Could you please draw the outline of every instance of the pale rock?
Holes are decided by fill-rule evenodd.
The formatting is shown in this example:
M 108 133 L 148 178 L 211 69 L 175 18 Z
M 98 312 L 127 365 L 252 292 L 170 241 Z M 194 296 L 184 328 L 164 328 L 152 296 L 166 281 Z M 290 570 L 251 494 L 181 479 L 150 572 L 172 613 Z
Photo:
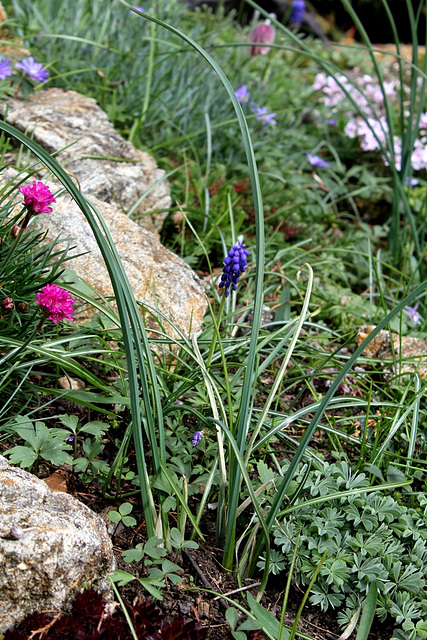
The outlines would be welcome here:
M 116 205 L 117 209 L 125 213 L 135 206 L 140 198 L 145 196 L 135 210 L 135 214 L 142 215 L 138 220 L 139 224 L 150 231 L 159 232 L 171 203 L 169 188 L 164 171 L 159 169 L 150 155 L 137 149 L 129 142 L 124 140 L 111 124 L 105 112 L 97 105 L 96 101 L 71 90 L 52 88 L 42 91 L 37 91 L 27 99 L 9 98 L 0 107 L 0 113 L 5 114 L 7 104 L 6 121 L 21 131 L 31 135 L 36 142 L 56 158 L 61 165 L 76 177 L 83 193 L 89 198 L 95 197 L 104 202 Z M 161 213 L 149 213 L 159 209 Z
M 207 304 L 204 289 L 198 277 L 184 261 L 161 245 L 158 234 L 152 231 L 160 229 L 162 219 L 156 214 L 144 216 L 144 227 L 134 222 L 122 210 L 128 210 L 147 189 L 152 189 L 138 208 L 139 212 L 166 208 L 171 203 L 167 183 L 153 184 L 164 176 L 150 156 L 137 150 L 113 129 L 105 114 L 94 101 L 75 92 L 58 88 L 35 93 L 29 100 L 8 99 L 7 121 L 18 129 L 32 134 L 35 140 L 50 153 L 71 145 L 55 156 L 78 180 L 83 193 L 97 209 L 107 226 L 117 249 L 136 299 L 148 309 L 156 309 L 168 319 L 160 321 L 167 335 L 177 337 L 180 331 L 186 335 L 200 331 Z M 52 213 L 36 216 L 36 224 L 43 229 L 49 228 L 47 239 L 66 238 L 74 248 L 69 255 L 77 256 L 65 264 L 103 296 L 109 297 L 114 295 L 109 275 L 89 224 L 69 194 L 57 195 L 60 185 L 48 176 L 43 179 L 57 196 Z M 0 183 L 15 179 L 17 172 L 8 167 L 0 175 Z M 130 162 L 86 158 L 87 155 L 118 157 Z M 146 318 L 148 328 L 158 329 L 159 325 L 148 312 Z M 89 311 L 79 316 L 83 321 L 90 315 Z M 15 206 L 20 206 L 21 199 L 18 193 Z M 17 162 L 11 156 L 7 161 Z M 0 104 L 0 113 L 5 108 Z
M 137 225 L 114 207 L 92 197 L 91 202 L 97 208 L 108 228 L 120 257 L 131 287 L 137 301 L 165 315 L 170 322 L 161 319 L 165 332 L 171 336 L 178 336 L 172 324 L 186 335 L 200 330 L 206 308 L 206 299 L 202 286 L 198 277 L 185 262 L 162 245 L 157 235 Z M 48 240 L 52 240 L 58 236 L 69 239 L 73 248 L 68 256 L 76 255 L 65 265 L 92 285 L 102 296 L 107 297 L 114 295 L 109 275 L 97 243 L 88 223 L 75 202 L 67 194 L 58 198 L 52 213 L 36 218 L 39 225 L 48 226 Z M 146 313 L 146 325 L 158 329 L 158 325 L 150 315 Z
M 62 611 L 67 609 L 77 593 L 87 585 L 96 589 L 108 598 L 112 596 L 111 587 L 105 577 L 115 568 L 112 545 L 103 520 L 75 498 L 65 493 L 59 492 L 52 493 L 46 483 L 20 468 L 10 466 L 4 457 L 0 457 L 0 633 L 12 628 L 32 612 L 44 610 Z

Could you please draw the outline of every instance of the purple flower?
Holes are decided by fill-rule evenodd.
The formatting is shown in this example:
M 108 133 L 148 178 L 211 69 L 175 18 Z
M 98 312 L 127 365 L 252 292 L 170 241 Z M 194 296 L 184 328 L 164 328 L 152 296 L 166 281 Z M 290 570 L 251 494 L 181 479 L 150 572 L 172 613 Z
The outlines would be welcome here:
M 45 82 L 49 76 L 49 73 L 47 69 L 43 69 L 43 65 L 40 63 L 36 63 L 33 57 L 31 56 L 22 59 L 21 62 L 15 63 L 16 67 L 21 69 L 29 75 L 33 79 L 39 82 Z
M 73 442 L 75 438 L 75 436 L 73 435 L 71 435 L 64 440 L 67 442 Z
M 48 206 L 56 201 L 48 186 L 42 182 L 33 180 L 33 185 L 19 186 L 19 190 L 24 196 L 24 204 L 30 214 L 49 213 L 53 211 L 52 207 Z
M 133 5 L 133 9 L 137 9 L 136 10 L 141 12 L 144 13 L 146 12 L 145 8 L 144 8 L 141 6 L 137 5 Z M 130 13 L 134 13 L 134 11 L 132 10 L 130 10 Z
M 419 301 L 412 307 L 408 306 L 404 308 L 404 309 L 408 315 L 410 320 L 414 325 L 418 324 L 421 320 L 421 317 L 417 310 L 418 310 L 419 305 Z
M 12 72 L 10 66 L 10 62 L 9 58 L 5 58 L 3 61 L 0 56 L 0 80 L 5 80 L 7 76 L 11 76 Z
M 267 54 L 270 50 L 270 46 L 263 46 L 261 45 L 266 45 L 273 44 L 275 37 L 275 30 L 270 23 L 270 20 L 266 20 L 264 24 L 258 24 L 252 31 L 250 35 L 250 42 L 259 43 L 261 46 L 252 45 L 250 48 L 249 52 L 251 56 L 255 56 L 261 54 Z
M 247 268 L 247 257 L 250 253 L 249 250 L 245 249 L 245 244 L 241 243 L 239 239 L 236 245 L 233 245 L 229 251 L 227 256 L 224 261 L 223 272 L 221 276 L 221 280 L 219 284 L 219 288 L 224 288 L 226 297 L 228 297 L 230 292 L 230 286 L 233 291 L 236 291 L 236 286 L 241 275 Z
M 71 296 L 68 291 L 61 288 L 54 284 L 45 285 L 36 296 L 36 304 L 40 306 L 45 317 L 47 317 L 56 324 L 60 321 L 67 320 L 73 321 L 74 309 L 73 305 L 75 301 Z
M 305 8 L 305 0 L 293 0 L 292 6 L 292 10 L 289 19 L 289 24 L 296 24 L 300 25 L 303 19 Z
M 250 93 L 247 89 L 247 85 L 243 85 L 237 89 L 235 93 L 237 99 L 241 104 L 245 104 L 248 103 L 250 97 Z
M 192 439 L 192 443 L 193 447 L 197 446 L 201 440 L 203 436 L 203 431 L 196 431 L 193 435 Z
M 257 114 L 256 119 L 265 124 L 277 125 L 277 121 L 274 119 L 277 114 L 276 113 L 272 113 L 268 114 L 267 109 L 264 105 L 264 107 L 259 107 L 252 109 L 253 113 Z
M 307 153 L 306 156 L 308 159 L 311 165 L 318 168 L 326 168 L 331 167 L 331 163 L 322 159 L 321 157 Z
M 330 126 L 336 126 L 337 124 L 337 120 L 333 118 L 326 120 L 326 124 L 328 124 Z
M 413 187 L 413 186 L 417 186 L 419 183 L 419 182 L 416 178 L 412 178 L 406 177 L 405 182 L 406 186 Z

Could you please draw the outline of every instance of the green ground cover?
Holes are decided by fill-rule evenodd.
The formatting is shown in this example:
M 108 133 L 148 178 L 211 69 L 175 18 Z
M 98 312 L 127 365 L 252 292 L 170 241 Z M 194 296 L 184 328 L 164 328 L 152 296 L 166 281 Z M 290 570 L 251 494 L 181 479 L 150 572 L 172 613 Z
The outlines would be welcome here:
M 239 578 L 259 575 L 261 595 L 272 576 L 288 576 L 307 590 L 310 604 L 336 610 L 343 629 L 360 624 L 358 640 L 368 636 L 370 607 L 380 620 L 395 620 L 394 640 L 426 638 L 427 505 L 425 496 L 426 432 L 425 380 L 419 356 L 408 373 L 395 349 L 385 358 L 368 358 L 364 350 L 383 328 L 404 337 L 427 339 L 425 238 L 427 169 L 425 93 L 426 67 L 414 34 L 412 63 L 398 53 L 377 56 L 368 42 L 328 46 L 273 22 L 277 34 L 268 54 L 250 56 L 248 42 L 250 29 L 221 13 L 188 12 L 182 4 L 160 1 L 144 7 L 147 13 L 132 11 L 126 2 L 14 0 L 6 4 L 13 30 L 50 74 L 46 85 L 69 88 L 95 98 L 122 136 L 152 154 L 169 176 L 173 202 L 162 232 L 162 240 L 204 278 L 210 308 L 201 333 L 195 340 L 148 337 L 112 243 L 100 233 L 98 221 L 63 169 L 23 134 L 16 137 L 63 182 L 90 221 L 110 268 L 120 313 L 99 314 L 87 325 L 42 325 L 31 301 L 40 289 L 53 281 L 77 295 L 58 268 L 55 245 L 39 248 L 40 237 L 29 227 L 24 237 L 12 233 L 22 214 L 11 222 L 8 187 L 2 188 L 1 265 L 2 322 L 0 326 L 2 408 L 0 429 L 9 461 L 35 471 L 42 460 L 57 466 L 68 463 L 85 483 L 94 483 L 102 494 L 117 501 L 116 521 L 134 527 L 128 499 L 141 500 L 148 541 L 125 553 L 127 561 L 144 561 L 148 572 L 139 582 L 158 597 L 166 578 L 179 581 L 172 565 L 165 565 L 165 549 L 181 551 L 203 540 L 206 504 L 217 502 L 216 545 L 223 550 L 223 566 Z M 56 381 L 64 373 L 86 381 L 88 393 L 67 397 L 104 414 L 97 422 L 55 414 Z M 227 297 L 217 288 L 225 256 L 241 235 L 250 253 L 236 292 Z M 245 607 L 251 621 L 239 631 L 232 613 L 227 618 L 237 639 L 258 624 L 270 638 L 292 638 L 295 632 L 274 621 L 250 595 Z M 363 324 L 376 327 L 357 347 L 356 334 Z M 173 351 L 173 357 L 159 358 L 150 348 L 155 343 Z M 13 132 L 1 122 L 3 154 Z M 134 576 L 119 571 L 115 578 L 122 586 Z M 15 79 L 5 76 L 0 90 L 9 91 Z M 266 323 L 262 318 L 263 303 L 274 312 Z M 11 308 L 6 298 L 19 300 L 26 306 Z M 423 18 L 424 1 L 412 24 Z M 119 343 L 119 351 L 108 349 L 111 339 Z M 28 353 L 38 354 L 28 366 Z M 113 384 L 109 372 L 119 373 Z

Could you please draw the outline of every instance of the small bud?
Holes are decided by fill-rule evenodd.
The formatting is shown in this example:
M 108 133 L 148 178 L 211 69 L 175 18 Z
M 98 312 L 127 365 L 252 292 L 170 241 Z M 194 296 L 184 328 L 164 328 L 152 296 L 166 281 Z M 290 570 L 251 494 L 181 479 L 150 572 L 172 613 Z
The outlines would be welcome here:
M 22 230 L 22 228 L 18 225 L 14 225 L 12 228 L 11 232 L 12 236 L 16 238 L 17 237 L 19 236 Z
M 270 20 L 266 20 L 264 24 L 258 24 L 252 31 L 250 35 L 250 42 L 255 43 L 259 43 L 259 46 L 253 45 L 250 47 L 249 52 L 251 56 L 255 56 L 260 54 L 265 55 L 270 51 L 270 47 L 265 45 L 273 44 L 275 39 L 275 28 L 271 25 Z
M 1 538 L 11 540 L 17 540 L 21 539 L 24 533 L 24 531 L 20 525 L 12 525 L 12 526 L 9 531 L 1 535 L 0 536 Z
M 17 308 L 19 312 L 24 312 L 28 309 L 28 305 L 25 303 L 23 302 L 18 304 Z
M 17 525 L 13 525 L 10 530 L 9 537 L 10 535 L 10 539 L 15 540 L 19 540 L 23 535 L 24 531 L 21 526 Z
M 14 308 L 15 304 L 12 298 L 10 297 L 6 297 L 3 301 L 1 305 L 2 307 L 5 311 L 10 311 Z

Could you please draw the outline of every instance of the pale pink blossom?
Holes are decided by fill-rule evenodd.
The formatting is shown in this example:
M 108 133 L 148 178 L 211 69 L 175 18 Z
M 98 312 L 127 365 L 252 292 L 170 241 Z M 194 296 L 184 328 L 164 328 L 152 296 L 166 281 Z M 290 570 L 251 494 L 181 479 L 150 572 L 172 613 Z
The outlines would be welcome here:
M 270 45 L 274 43 L 275 37 L 275 28 L 271 25 L 270 20 L 266 20 L 264 24 L 258 24 L 252 31 L 249 38 L 251 43 L 259 43 L 259 45 L 251 45 L 249 52 L 251 56 L 262 55 L 266 54 L 270 51 L 270 47 L 264 45 Z

